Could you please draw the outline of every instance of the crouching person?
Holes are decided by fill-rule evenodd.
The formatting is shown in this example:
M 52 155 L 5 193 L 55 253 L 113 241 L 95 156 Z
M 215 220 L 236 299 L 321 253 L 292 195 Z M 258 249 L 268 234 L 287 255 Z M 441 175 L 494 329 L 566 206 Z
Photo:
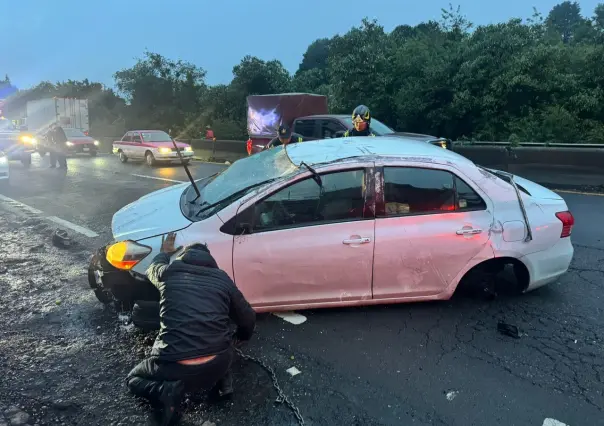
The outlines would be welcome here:
M 238 327 L 234 339 L 245 342 L 251 338 L 255 327 L 255 312 L 227 274 L 219 268 L 206 245 L 196 244 L 189 246 L 170 264 L 170 256 L 179 250 L 174 248 L 175 234 L 171 233 L 162 244 L 161 253 L 156 256 L 147 271 L 147 276 L 160 292 L 160 312 L 161 326 L 150 356 L 132 369 L 127 378 L 128 387 L 134 395 L 146 398 L 162 412 L 162 426 L 171 424 L 185 391 L 209 390 L 222 397 L 230 396 L 233 392 L 230 368 L 234 356 L 233 345 L 232 322 Z

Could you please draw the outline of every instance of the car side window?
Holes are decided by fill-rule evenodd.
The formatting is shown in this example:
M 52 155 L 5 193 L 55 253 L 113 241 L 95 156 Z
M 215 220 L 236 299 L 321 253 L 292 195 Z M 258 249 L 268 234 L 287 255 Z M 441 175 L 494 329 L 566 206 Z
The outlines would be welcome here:
M 486 203 L 473 189 L 462 180 L 450 172 L 442 170 L 407 167 L 384 167 L 384 182 L 385 216 L 430 214 L 448 212 L 486 209 Z
M 312 138 L 315 137 L 315 120 L 295 120 L 294 131 L 298 133 L 304 137 L 308 137 Z
M 337 121 L 333 120 L 321 120 L 320 124 L 321 130 L 321 138 L 325 139 L 328 138 L 332 138 L 336 137 L 336 133 L 339 131 L 346 131 L 346 127 Z
M 128 133 L 123 137 L 122 141 L 124 141 L 128 142 L 132 141 L 132 134 L 130 133 Z
M 253 232 L 260 232 L 278 229 L 323 224 L 333 222 L 360 220 L 364 219 L 364 185 L 365 173 L 364 169 L 358 169 L 321 175 L 322 187 L 318 185 L 316 181 L 310 177 L 286 187 L 257 203 L 254 208 L 253 219 Z
M 133 142 L 141 143 L 142 141 L 141 137 L 139 133 L 134 133 L 133 136 Z

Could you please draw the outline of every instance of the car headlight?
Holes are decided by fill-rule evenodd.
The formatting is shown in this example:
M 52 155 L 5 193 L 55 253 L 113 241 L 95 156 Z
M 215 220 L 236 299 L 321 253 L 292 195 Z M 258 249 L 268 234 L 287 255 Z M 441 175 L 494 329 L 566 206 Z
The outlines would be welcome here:
M 8 160 L 6 156 L 0 156 L 0 164 L 5 164 L 9 161 Z
M 139 244 L 129 240 L 119 242 L 112 245 L 107 249 L 106 256 L 106 260 L 113 266 L 118 269 L 125 270 L 130 270 L 148 255 L 152 250 L 150 247 Z
M 67 146 L 73 146 L 73 143 L 68 141 L 66 143 Z
M 163 148 L 159 148 L 159 153 L 163 154 L 167 154 L 172 152 L 171 148 L 161 147 Z
M 193 151 L 191 147 L 189 146 L 188 146 L 184 148 L 184 151 L 187 152 L 191 152 Z
M 99 141 L 98 140 L 94 140 L 93 144 L 96 146 L 100 145 L 99 144 Z
M 24 135 L 20 137 L 20 141 L 24 143 L 30 144 L 34 144 L 37 143 L 37 140 L 33 137 L 26 135 Z

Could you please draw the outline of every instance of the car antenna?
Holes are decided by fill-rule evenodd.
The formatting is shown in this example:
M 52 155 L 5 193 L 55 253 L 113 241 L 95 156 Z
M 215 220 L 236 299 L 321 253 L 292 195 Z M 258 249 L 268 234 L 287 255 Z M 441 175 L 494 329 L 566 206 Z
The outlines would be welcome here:
M 195 191 L 197 196 L 195 199 L 190 202 L 192 204 L 196 202 L 201 196 L 199 189 L 192 176 L 190 172 L 186 163 L 185 163 L 180 151 L 180 150 L 177 146 L 175 141 L 174 138 L 170 137 L 176 151 L 180 159 L 182 165 Z

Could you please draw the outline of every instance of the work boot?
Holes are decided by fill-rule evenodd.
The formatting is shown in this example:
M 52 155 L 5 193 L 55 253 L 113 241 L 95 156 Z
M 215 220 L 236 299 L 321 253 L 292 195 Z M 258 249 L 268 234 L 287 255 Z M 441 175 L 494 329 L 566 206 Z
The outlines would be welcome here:
M 161 424 L 163 426 L 170 426 L 175 418 L 174 416 L 177 415 L 177 411 L 179 407 L 184 394 L 184 382 L 180 381 L 163 382 L 162 389 L 159 397 L 159 401 L 163 410 Z
M 233 386 L 233 380 L 230 370 L 210 391 L 210 398 L 216 401 L 220 401 L 228 399 L 232 397 L 234 391 Z

